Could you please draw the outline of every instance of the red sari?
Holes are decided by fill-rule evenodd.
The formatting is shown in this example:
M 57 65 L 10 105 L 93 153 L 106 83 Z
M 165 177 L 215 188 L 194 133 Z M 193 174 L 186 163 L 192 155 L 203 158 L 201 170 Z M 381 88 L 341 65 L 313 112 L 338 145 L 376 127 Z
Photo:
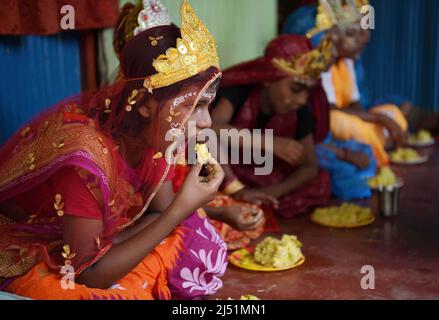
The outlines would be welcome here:
M 220 75 L 220 71 L 213 66 L 175 84 L 160 88 L 151 93 L 144 88 L 144 81 L 156 73 L 152 65 L 153 60 L 174 46 L 182 32 L 175 26 L 160 26 L 141 32 L 128 42 L 120 56 L 122 77 L 115 84 L 94 92 L 85 92 L 62 101 L 23 127 L 0 148 L 0 207 L 5 210 L 0 212 L 0 289 L 35 299 L 197 299 L 216 293 L 222 286 L 221 278 L 227 266 L 227 252 L 225 244 L 200 209 L 184 220 L 128 273 L 109 288 L 102 290 L 74 283 L 74 288 L 65 290 L 61 286 L 63 271 L 69 268 L 69 275 L 76 276 L 99 261 L 116 245 L 119 234 L 139 221 L 165 182 L 169 183 L 174 165 L 163 158 L 171 142 L 165 139 L 166 133 L 172 129 L 183 128 L 196 106 L 198 100 Z M 155 109 L 147 120 L 140 116 L 137 107 L 155 105 Z M 133 153 L 141 158 L 136 165 L 128 163 Z M 151 37 L 160 37 L 161 41 L 155 45 L 150 42 Z

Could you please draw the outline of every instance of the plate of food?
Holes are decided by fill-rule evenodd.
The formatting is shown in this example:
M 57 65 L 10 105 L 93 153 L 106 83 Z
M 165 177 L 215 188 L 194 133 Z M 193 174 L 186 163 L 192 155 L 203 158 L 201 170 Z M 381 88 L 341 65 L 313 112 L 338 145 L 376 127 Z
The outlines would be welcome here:
M 400 165 L 414 165 L 426 163 L 428 160 L 428 156 L 420 154 L 419 152 L 411 148 L 398 148 L 397 150 L 391 153 L 390 158 L 392 163 Z
M 433 137 L 429 131 L 425 130 L 420 130 L 419 132 L 414 134 L 410 135 L 408 141 L 408 145 L 412 147 L 426 147 L 431 146 L 435 144 L 435 141 Z
M 267 237 L 255 247 L 247 247 L 233 252 L 229 257 L 229 262 L 233 265 L 243 269 L 261 272 L 275 272 L 287 270 L 295 268 L 301 265 L 305 262 L 305 258 L 301 250 L 302 245 L 295 235 L 284 235 L 281 240 L 271 237 Z
M 375 190 L 379 190 L 380 188 L 387 187 L 392 187 L 399 188 L 403 187 L 404 184 L 401 178 L 398 177 L 390 167 L 383 167 L 379 169 L 378 174 L 374 177 L 368 180 L 368 184 L 371 189 Z
M 375 217 L 370 208 L 358 206 L 358 205 L 350 203 L 345 203 L 340 206 L 336 206 L 325 208 L 320 208 L 315 210 L 311 215 L 310 221 L 321 226 L 333 228 L 357 228 L 366 226 L 371 224 L 375 221 Z

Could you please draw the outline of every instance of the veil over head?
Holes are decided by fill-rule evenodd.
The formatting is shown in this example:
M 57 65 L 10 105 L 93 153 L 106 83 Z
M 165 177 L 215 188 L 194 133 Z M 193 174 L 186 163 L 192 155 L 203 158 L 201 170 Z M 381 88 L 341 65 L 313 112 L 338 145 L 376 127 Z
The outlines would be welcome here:
M 103 214 L 104 232 L 101 251 L 97 259 L 111 247 L 111 240 L 116 233 L 132 224 L 146 212 L 151 201 L 166 178 L 173 164 L 165 159 L 166 154 L 179 137 L 184 133 L 184 128 L 198 101 L 221 75 L 218 64 L 198 66 L 190 76 L 177 78 L 174 82 L 152 89 L 145 86 L 145 79 L 161 74 L 154 65 L 157 59 L 186 40 L 184 32 L 174 25 L 160 25 L 140 31 L 127 41 L 118 42 L 121 76 L 114 84 L 95 91 L 84 92 L 61 101 L 18 130 L 0 150 L 0 203 L 38 187 L 61 168 L 71 166 L 84 170 L 95 179 Z M 51 259 L 51 254 L 62 246 L 61 218 L 51 213 L 42 213 L 36 218 L 27 218 L 12 224 L 0 224 L 0 253 L 11 262 L 0 272 L 0 277 L 11 277 L 20 275 L 44 258 L 51 269 L 59 270 L 61 265 Z M 188 15 L 193 23 L 192 28 L 201 28 L 195 18 L 188 3 L 183 0 L 182 14 Z M 138 210 L 129 210 L 132 206 L 132 197 L 135 193 L 141 195 L 141 205 Z M 118 26 L 115 35 L 116 40 L 122 33 L 117 32 L 127 28 Z M 16 261 L 20 255 L 23 262 L 20 268 L 16 268 Z M 126 24 L 133 20 L 122 18 L 119 23 Z M 130 14 L 129 10 L 124 10 L 122 15 Z M 20 232 L 27 236 L 15 237 Z M 27 250 L 23 256 L 22 248 Z M 131 162 L 126 159 L 136 159 Z

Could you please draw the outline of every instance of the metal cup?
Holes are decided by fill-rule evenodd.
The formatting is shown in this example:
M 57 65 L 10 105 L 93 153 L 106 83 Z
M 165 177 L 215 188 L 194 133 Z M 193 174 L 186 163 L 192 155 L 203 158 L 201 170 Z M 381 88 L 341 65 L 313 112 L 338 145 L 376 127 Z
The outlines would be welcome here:
M 383 186 L 378 188 L 378 203 L 379 211 L 382 217 L 387 218 L 391 218 L 397 216 L 399 208 L 400 191 L 403 186 L 401 182 L 393 186 Z

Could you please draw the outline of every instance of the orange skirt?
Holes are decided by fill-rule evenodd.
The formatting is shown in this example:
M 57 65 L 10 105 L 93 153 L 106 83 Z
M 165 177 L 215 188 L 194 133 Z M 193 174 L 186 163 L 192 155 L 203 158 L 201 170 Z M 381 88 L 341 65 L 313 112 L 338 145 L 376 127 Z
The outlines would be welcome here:
M 330 117 L 330 129 L 335 139 L 346 141 L 349 140 L 353 140 L 365 144 L 370 145 L 373 151 L 375 159 L 380 167 L 389 164 L 389 159 L 388 155 L 385 150 L 386 140 L 386 134 L 387 130 L 381 126 L 376 124 L 364 121 L 357 116 L 348 114 L 340 110 L 331 110 Z M 385 114 L 391 118 L 400 126 L 403 131 L 407 131 L 408 127 L 407 121 L 397 106 L 393 105 L 382 105 L 373 108 L 370 112 Z
M 136 300 L 171 299 L 171 294 L 168 284 L 168 271 L 175 267 L 175 262 L 181 248 L 182 238 L 180 233 L 177 228 L 172 235 L 167 238 L 159 245 L 146 257 L 129 273 L 123 278 L 108 289 L 95 289 L 80 285 L 63 278 L 63 276 L 50 272 L 44 262 L 39 263 L 24 275 L 16 279 L 7 287 L 5 291 L 33 299 L 48 300 Z

